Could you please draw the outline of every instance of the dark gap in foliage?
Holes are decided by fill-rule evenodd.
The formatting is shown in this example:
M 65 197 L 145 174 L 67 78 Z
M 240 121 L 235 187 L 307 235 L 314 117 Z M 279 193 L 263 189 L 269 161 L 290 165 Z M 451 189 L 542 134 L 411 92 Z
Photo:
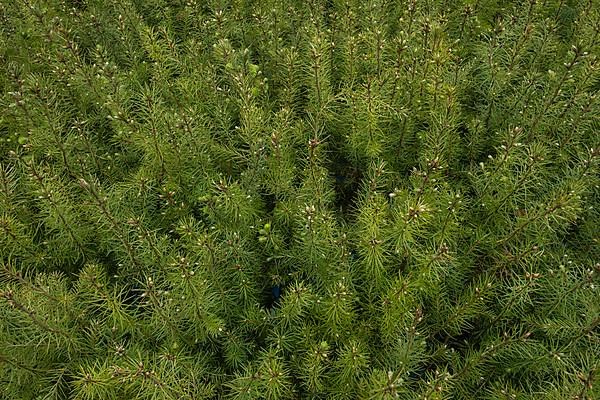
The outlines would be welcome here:
M 334 179 L 334 189 L 336 194 L 335 199 L 335 208 L 341 210 L 341 215 L 348 215 L 348 211 L 353 205 L 358 194 L 363 176 L 362 171 L 355 166 L 345 155 L 342 151 L 342 143 L 334 144 L 330 147 L 333 149 L 330 157 L 331 161 L 329 165 L 330 176 Z
M 263 203 L 265 206 L 265 214 L 269 216 L 272 216 L 273 211 L 275 208 L 277 204 L 277 199 L 275 194 L 267 192 L 266 188 L 262 187 L 264 188 L 261 191 L 261 198 L 263 199 Z

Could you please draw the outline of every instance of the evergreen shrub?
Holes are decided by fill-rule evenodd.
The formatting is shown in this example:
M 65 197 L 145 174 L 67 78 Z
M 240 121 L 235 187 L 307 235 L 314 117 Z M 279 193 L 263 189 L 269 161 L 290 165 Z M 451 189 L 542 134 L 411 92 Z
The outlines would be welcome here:
M 259 0 L 8 0 L 0 2 L 0 387 L 0 399 L 595 399 L 600 399 L 600 173 L 600 5 L 597 0 Z

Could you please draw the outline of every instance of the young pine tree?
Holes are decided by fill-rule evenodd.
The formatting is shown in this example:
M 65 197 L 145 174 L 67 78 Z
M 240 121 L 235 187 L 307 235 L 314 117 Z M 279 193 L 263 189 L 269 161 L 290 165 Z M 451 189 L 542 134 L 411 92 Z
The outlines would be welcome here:
M 600 398 L 600 319 L 599 170 L 600 6 L 596 0 L 280 1 L 20 0 L 0 3 L 0 237 L 0 399 L 10 399 L 588 399 Z

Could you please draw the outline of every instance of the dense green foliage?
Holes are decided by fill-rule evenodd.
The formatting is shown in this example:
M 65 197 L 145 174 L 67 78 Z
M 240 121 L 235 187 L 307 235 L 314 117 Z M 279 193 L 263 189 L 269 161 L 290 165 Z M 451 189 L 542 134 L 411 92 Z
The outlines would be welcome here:
M 500 1 L 270 0 L 2 0 L 0 4 L 0 399 L 587 399 L 600 398 L 600 133 L 600 4 L 595 0 Z

